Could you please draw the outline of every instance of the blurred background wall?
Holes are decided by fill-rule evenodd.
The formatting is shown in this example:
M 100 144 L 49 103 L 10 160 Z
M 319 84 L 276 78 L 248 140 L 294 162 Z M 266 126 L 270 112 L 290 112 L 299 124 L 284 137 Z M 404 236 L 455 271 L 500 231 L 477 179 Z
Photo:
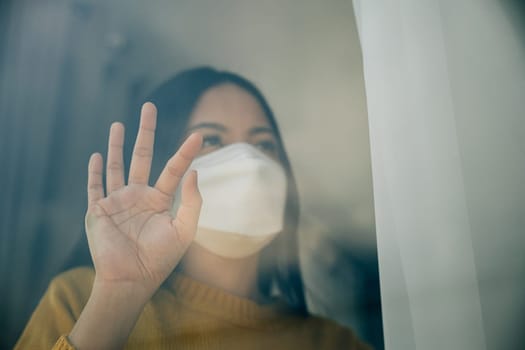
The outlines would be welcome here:
M 235 71 L 251 79 L 260 87 L 274 109 L 298 180 L 302 209 L 301 232 L 301 254 L 309 306 L 312 312 L 327 316 L 352 327 L 364 338 L 378 347 L 382 344 L 381 321 L 369 143 L 361 55 L 351 1 L 338 0 L 320 1 L 215 1 L 39 0 L 5 0 L 0 3 L 0 198 L 0 347 L 8 347 L 14 342 L 52 277 L 60 271 L 83 233 L 87 159 L 94 150 L 105 153 L 108 128 L 112 121 L 135 121 L 139 113 L 137 102 L 155 85 L 181 69 L 202 64 Z

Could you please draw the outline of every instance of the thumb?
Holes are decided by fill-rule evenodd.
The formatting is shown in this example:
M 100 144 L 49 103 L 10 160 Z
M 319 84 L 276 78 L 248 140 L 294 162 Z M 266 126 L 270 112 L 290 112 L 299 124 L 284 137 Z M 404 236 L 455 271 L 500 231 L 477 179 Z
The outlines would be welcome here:
M 172 224 L 175 228 L 180 239 L 188 244 L 193 240 L 197 228 L 202 202 L 202 198 L 198 189 L 198 176 L 196 171 L 192 170 L 185 180 L 182 186 L 181 204 L 177 211 L 176 216 L 172 221 Z

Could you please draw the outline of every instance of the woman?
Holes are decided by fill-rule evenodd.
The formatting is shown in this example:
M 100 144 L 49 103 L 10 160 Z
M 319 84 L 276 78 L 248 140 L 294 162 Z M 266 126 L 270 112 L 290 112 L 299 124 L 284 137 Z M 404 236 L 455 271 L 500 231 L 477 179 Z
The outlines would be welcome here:
M 103 188 L 103 160 L 100 154 L 92 155 L 89 162 L 88 203 L 85 225 L 94 268 L 77 269 L 64 273 L 54 280 L 37 308 L 17 345 L 19 349 L 32 348 L 80 349 L 147 348 L 216 349 L 285 349 L 296 347 L 307 349 L 367 349 L 352 332 L 331 322 L 307 315 L 298 262 L 296 232 L 298 213 L 297 191 L 289 163 L 271 109 L 255 86 L 240 76 L 207 68 L 196 68 L 179 74 L 156 89 L 143 107 L 126 186 L 123 168 L 124 126 L 118 122 L 111 125 L 106 166 L 106 195 Z M 148 185 L 151 170 L 161 173 L 153 186 Z M 162 167 L 166 157 L 178 148 Z

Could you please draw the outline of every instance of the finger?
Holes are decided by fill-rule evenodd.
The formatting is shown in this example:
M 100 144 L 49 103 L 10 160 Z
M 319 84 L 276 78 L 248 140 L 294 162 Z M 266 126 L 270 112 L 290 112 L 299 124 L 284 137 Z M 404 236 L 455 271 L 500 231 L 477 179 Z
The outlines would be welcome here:
M 197 133 L 192 133 L 185 141 L 174 155 L 168 161 L 157 181 L 155 187 L 160 191 L 168 195 L 173 195 L 181 179 L 187 170 L 194 158 L 200 151 L 202 143 L 202 136 Z
M 98 201 L 104 197 L 104 193 L 102 181 L 102 177 L 103 161 L 102 156 L 98 153 L 93 153 L 90 158 L 88 168 L 88 181 L 87 186 L 88 202 L 88 206 L 90 206 Z
M 124 171 L 123 154 L 124 132 L 124 126 L 120 123 L 113 123 L 110 129 L 110 132 L 108 144 L 108 151 L 106 169 L 106 185 L 107 193 L 109 194 L 123 187 L 124 185 Z
M 181 238 L 190 242 L 193 238 L 197 228 L 202 202 L 202 198 L 198 189 L 198 182 L 197 173 L 194 169 L 185 180 L 182 186 L 181 204 L 172 223 L 176 229 Z
M 156 125 L 156 108 L 153 103 L 148 102 L 143 105 L 141 112 L 140 125 L 135 144 L 131 161 L 128 182 L 130 184 L 148 184 L 149 177 L 153 153 L 154 137 Z

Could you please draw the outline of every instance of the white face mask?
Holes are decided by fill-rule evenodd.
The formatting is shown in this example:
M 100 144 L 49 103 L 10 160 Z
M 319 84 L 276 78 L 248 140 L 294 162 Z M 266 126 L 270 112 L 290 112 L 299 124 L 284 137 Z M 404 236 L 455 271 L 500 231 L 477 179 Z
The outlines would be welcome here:
M 285 172 L 281 165 L 250 144 L 242 143 L 235 143 L 208 154 L 195 159 L 190 168 L 198 171 L 198 184 L 203 200 L 195 242 L 217 255 L 230 258 L 242 258 L 253 254 L 259 251 L 271 241 L 283 228 L 287 181 Z M 177 192 L 174 205 L 174 213 L 180 204 L 180 193 Z

